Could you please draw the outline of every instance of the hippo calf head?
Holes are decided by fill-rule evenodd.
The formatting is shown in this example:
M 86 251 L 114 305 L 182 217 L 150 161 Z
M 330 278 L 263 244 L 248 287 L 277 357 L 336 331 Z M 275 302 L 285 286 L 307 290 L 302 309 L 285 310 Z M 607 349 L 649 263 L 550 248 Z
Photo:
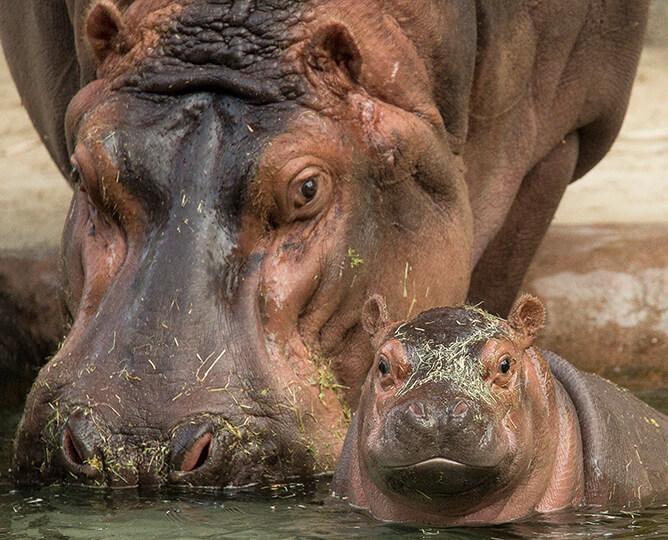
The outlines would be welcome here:
M 420 58 L 393 25 L 360 27 L 363 16 L 340 3 L 242 2 L 203 0 L 135 0 L 124 11 L 109 0 L 93 2 L 77 31 L 96 76 L 71 102 L 66 120 L 72 157 L 74 194 L 63 238 L 66 307 L 73 324 L 60 350 L 40 373 L 29 396 L 17 435 L 14 468 L 19 481 L 65 480 L 114 485 L 168 482 L 215 486 L 273 480 L 330 469 L 340 450 L 345 406 L 355 406 L 372 355 L 359 321 L 359 306 L 369 293 L 382 292 L 393 312 L 405 314 L 425 306 L 464 301 L 470 276 L 472 221 L 460 159 L 452 149 Z M 381 17 L 369 6 L 368 17 Z M 369 51 L 385 51 L 372 59 Z
M 544 324 L 544 308 L 538 299 L 526 295 L 518 300 L 508 321 L 497 318 L 476 307 L 440 308 L 426 311 L 406 323 L 388 325 L 382 298 L 372 297 L 365 305 L 365 326 L 372 335 L 377 353 L 363 389 L 357 416 L 357 450 L 361 469 L 389 503 L 377 506 L 384 508 L 396 503 L 402 510 L 447 517 L 475 514 L 477 509 L 490 509 L 508 503 L 508 494 L 523 484 L 539 462 L 548 412 L 547 402 L 554 394 L 546 388 L 545 367 L 537 356 L 527 351 L 535 334 Z

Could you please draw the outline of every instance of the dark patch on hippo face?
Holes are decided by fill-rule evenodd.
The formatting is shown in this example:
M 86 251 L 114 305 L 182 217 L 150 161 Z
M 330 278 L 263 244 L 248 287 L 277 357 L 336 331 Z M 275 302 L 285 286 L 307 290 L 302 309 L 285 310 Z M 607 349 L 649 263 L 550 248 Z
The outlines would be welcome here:
M 516 479 L 528 462 L 528 454 L 522 448 L 530 439 L 531 414 L 525 398 L 526 366 L 525 349 L 516 331 L 505 321 L 473 306 L 427 310 L 411 321 L 391 327 L 380 345 L 363 390 L 359 412 L 362 416 L 360 454 L 373 481 L 387 495 L 414 507 L 456 513 L 481 503 L 488 504 Z
M 332 469 L 345 431 L 345 408 L 355 405 L 370 362 L 369 344 L 359 326 L 358 307 L 372 286 L 385 294 L 395 310 L 403 313 L 429 302 L 462 301 L 470 274 L 471 220 L 459 161 L 449 152 L 444 128 L 425 113 L 405 110 L 369 95 L 357 82 L 362 59 L 344 23 L 321 23 L 304 3 L 137 0 L 122 15 L 105 1 L 90 28 L 99 79 L 83 89 L 70 105 L 67 122 L 72 152 L 74 195 L 62 243 L 67 305 L 73 323 L 60 351 L 42 370 L 31 391 L 17 436 L 14 469 L 19 482 L 63 480 L 116 486 L 166 482 L 216 486 L 273 481 Z M 390 253 L 402 256 L 388 266 Z

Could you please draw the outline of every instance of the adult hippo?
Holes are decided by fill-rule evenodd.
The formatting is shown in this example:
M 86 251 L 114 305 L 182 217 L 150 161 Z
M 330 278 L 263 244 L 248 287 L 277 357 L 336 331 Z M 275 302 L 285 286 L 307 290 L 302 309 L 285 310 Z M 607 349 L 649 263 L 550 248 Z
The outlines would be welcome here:
M 587 171 L 607 152 L 622 122 L 640 50 L 647 2 L 601 1 L 494 2 L 138 0 L 133 2 L 5 0 L 0 27 L 9 64 L 33 121 L 75 191 L 62 242 L 67 306 L 73 323 L 59 353 L 42 369 L 29 395 L 16 440 L 14 471 L 21 482 L 61 479 L 116 485 L 168 482 L 227 486 L 330 470 L 340 450 L 346 407 L 355 407 L 372 355 L 359 319 L 359 307 L 370 292 L 384 294 L 392 314 L 403 317 L 426 307 L 462 302 L 468 294 L 496 312 L 506 310 L 567 184 Z
M 555 354 L 532 347 L 533 340 L 545 322 L 545 308 L 538 298 L 525 294 L 519 298 L 506 322 L 477 307 L 437 308 L 423 312 L 409 321 L 389 323 L 382 298 L 374 296 L 365 304 L 363 320 L 377 351 L 376 360 L 363 387 L 360 404 L 350 428 L 333 483 L 333 491 L 381 520 L 440 525 L 499 524 L 545 512 L 587 505 L 618 509 L 665 503 L 668 499 L 668 417 L 606 380 L 580 371 Z

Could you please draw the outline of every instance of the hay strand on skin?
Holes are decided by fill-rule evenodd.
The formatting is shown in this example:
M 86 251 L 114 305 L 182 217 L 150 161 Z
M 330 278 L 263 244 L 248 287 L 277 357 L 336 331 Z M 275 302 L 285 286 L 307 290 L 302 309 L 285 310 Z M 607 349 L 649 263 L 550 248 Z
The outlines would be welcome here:
M 465 306 L 463 309 L 473 316 L 460 324 L 471 326 L 471 331 L 448 343 L 438 343 L 433 339 L 412 336 L 410 339 L 406 334 L 406 324 L 400 326 L 395 332 L 394 337 L 403 343 L 412 357 L 413 367 L 409 376 L 396 395 L 401 396 L 429 382 L 451 382 L 465 395 L 473 400 L 493 404 L 494 396 L 483 379 L 482 366 L 473 355 L 473 349 L 477 344 L 502 335 L 507 335 L 501 320 L 476 306 Z

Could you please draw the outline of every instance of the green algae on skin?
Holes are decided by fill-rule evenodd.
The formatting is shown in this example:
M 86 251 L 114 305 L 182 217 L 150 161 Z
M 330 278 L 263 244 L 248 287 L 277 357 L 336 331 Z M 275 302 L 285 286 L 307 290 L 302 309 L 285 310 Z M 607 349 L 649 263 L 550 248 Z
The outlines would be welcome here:
M 446 344 L 437 342 L 430 338 L 416 336 L 417 332 L 411 332 L 411 338 L 406 335 L 406 323 L 395 330 L 394 337 L 405 345 L 411 358 L 412 368 L 410 375 L 396 394 L 401 396 L 429 382 L 450 382 L 469 398 L 489 404 L 493 404 L 495 398 L 490 389 L 483 379 L 482 365 L 473 354 L 473 347 L 492 338 L 507 335 L 502 320 L 475 306 L 466 306 L 462 308 L 472 316 L 462 321 L 462 326 L 466 325 L 471 327 L 471 331 Z M 421 328 L 413 327 L 419 332 Z
M 349 247 L 347 251 L 347 257 L 349 262 L 349 266 L 353 269 L 363 264 L 363 260 L 360 254 L 353 247 Z

